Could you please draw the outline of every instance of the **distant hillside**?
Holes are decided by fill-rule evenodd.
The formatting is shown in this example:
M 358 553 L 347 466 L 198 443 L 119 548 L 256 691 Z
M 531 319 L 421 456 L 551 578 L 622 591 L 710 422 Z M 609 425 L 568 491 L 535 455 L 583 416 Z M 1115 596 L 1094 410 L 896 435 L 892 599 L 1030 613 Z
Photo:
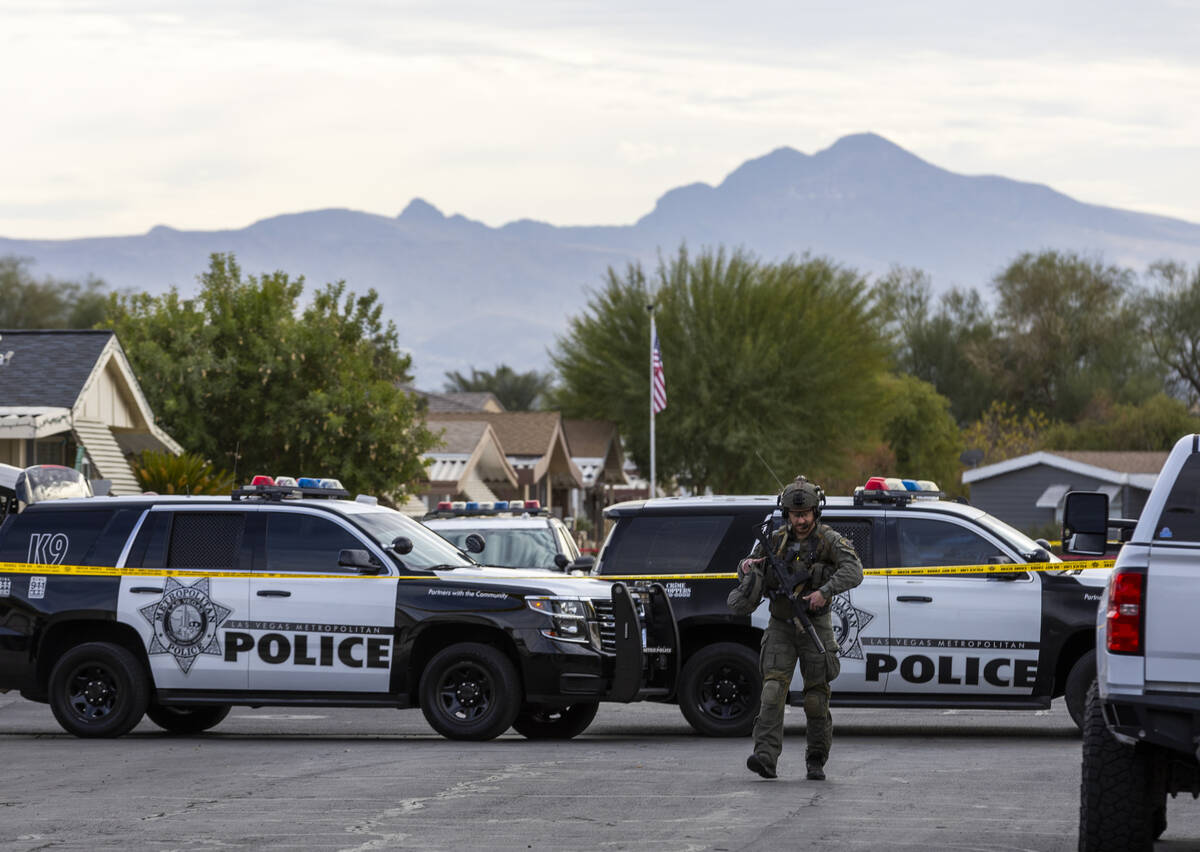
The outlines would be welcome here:
M 234 252 L 246 272 L 284 270 L 316 284 L 344 278 L 353 290 L 377 289 L 413 355 L 419 385 L 440 388 L 444 371 L 508 363 L 519 370 L 547 367 L 546 349 L 565 327 L 565 317 L 584 307 L 587 289 L 600 285 L 606 268 L 638 259 L 653 264 L 660 250 L 670 255 L 684 239 L 693 249 L 712 245 L 743 246 L 769 260 L 810 251 L 877 275 L 896 263 L 928 270 L 939 290 L 958 284 L 982 288 L 1018 252 L 1046 248 L 1099 253 L 1108 261 L 1140 270 L 1161 257 L 1200 263 L 1200 224 L 1080 203 L 1049 188 L 993 176 L 962 176 L 934 166 L 874 134 L 857 134 L 811 156 L 785 147 L 743 164 L 716 187 L 698 183 L 670 190 L 636 224 L 606 227 L 558 227 L 527 219 L 492 228 L 459 215 L 447 217 L 423 200 L 414 199 L 396 219 L 337 208 L 273 217 L 237 231 L 182 231 L 160 226 L 140 236 L 49 241 L 0 239 L 0 253 L 34 258 L 34 273 L 78 280 L 92 273 L 115 287 L 161 292 L 173 283 L 189 293 L 212 252 Z

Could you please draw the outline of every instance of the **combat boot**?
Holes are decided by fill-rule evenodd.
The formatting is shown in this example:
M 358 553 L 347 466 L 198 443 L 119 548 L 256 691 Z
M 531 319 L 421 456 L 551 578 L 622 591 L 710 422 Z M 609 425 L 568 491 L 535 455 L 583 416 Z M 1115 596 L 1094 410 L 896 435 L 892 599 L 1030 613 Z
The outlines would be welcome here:
M 825 780 L 826 776 L 823 770 L 823 761 L 819 761 L 815 759 L 810 759 L 806 761 L 807 779 L 820 781 Z
M 752 754 L 747 758 L 746 765 L 748 769 L 756 773 L 766 779 L 775 779 L 777 776 L 775 769 L 771 767 L 761 758 L 756 754 Z

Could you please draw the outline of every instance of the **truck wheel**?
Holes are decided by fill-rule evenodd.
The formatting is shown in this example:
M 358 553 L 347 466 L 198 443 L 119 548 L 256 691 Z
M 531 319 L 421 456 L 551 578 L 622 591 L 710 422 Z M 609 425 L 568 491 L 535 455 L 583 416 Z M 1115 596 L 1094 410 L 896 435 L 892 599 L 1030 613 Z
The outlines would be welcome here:
M 220 723 L 229 714 L 231 707 L 227 705 L 196 707 L 181 707 L 165 706 L 152 703 L 147 710 L 147 717 L 162 729 L 175 734 L 195 734 L 208 730 Z
M 1073 665 L 1065 682 L 1064 697 L 1068 711 L 1072 719 L 1079 728 L 1083 730 L 1088 690 L 1096 678 L 1096 659 L 1095 650 L 1091 649 L 1082 655 Z
M 1151 753 L 1142 745 L 1128 746 L 1113 738 L 1105 725 L 1097 686 L 1089 689 L 1084 722 L 1079 839 L 1080 852 L 1138 852 L 1152 849 L 1155 805 L 1152 784 Z
M 571 739 L 586 730 L 598 713 L 599 702 L 584 702 L 561 707 L 537 707 L 520 712 L 513 723 L 513 728 L 528 739 Z
M 56 719 L 67 732 L 86 738 L 117 738 L 133 729 L 141 720 L 149 702 L 150 690 L 148 676 L 141 662 L 128 649 L 111 643 L 93 642 L 72 647 L 54 664 L 49 681 L 49 703 Z
M 679 706 L 686 720 L 699 734 L 716 737 L 744 737 L 750 734 L 758 711 L 761 689 L 758 656 L 746 646 L 731 642 L 722 642 L 706 647 L 689 658 L 683 669 L 678 694 Z
M 462 643 L 442 650 L 432 658 L 422 674 L 419 684 L 420 703 L 424 716 L 433 729 L 449 739 L 481 741 L 493 739 L 512 726 L 522 703 L 521 689 L 515 667 L 504 654 L 492 647 L 477 643 Z

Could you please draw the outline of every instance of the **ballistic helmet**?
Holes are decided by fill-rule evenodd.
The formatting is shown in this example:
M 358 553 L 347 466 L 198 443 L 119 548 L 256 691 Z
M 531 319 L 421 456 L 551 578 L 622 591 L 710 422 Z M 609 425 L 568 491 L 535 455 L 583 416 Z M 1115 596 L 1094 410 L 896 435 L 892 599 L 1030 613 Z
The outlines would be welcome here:
M 798 476 L 795 480 L 787 485 L 781 493 L 779 502 L 781 507 L 784 511 L 813 509 L 815 519 L 820 519 L 821 510 L 825 502 L 825 495 L 822 489 L 814 483 L 810 482 L 803 476 Z

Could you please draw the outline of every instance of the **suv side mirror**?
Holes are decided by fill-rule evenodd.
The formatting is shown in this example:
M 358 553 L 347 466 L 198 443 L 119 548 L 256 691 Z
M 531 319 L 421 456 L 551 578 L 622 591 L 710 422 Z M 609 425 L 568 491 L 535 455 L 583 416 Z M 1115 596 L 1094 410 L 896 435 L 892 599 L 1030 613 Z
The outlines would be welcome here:
M 342 549 L 339 555 L 338 566 L 352 568 L 363 574 L 378 574 L 383 572 L 384 568 L 378 561 L 374 559 L 368 551 L 361 549 Z
M 556 553 L 553 560 L 555 565 L 558 570 L 565 570 L 570 564 L 570 560 L 564 553 Z
M 590 573 L 594 567 L 596 560 L 594 556 L 590 555 L 580 555 L 570 567 L 572 572 L 578 571 L 584 573 Z
M 413 542 L 407 536 L 398 536 L 391 542 L 391 549 L 401 556 L 409 553 L 413 550 Z
M 484 551 L 486 543 L 484 537 L 477 533 L 471 533 L 466 538 L 464 544 L 467 551 L 474 554 L 478 554 Z
M 1063 550 L 1068 553 L 1091 556 L 1101 556 L 1105 554 L 1108 527 L 1109 499 L 1107 495 L 1101 492 L 1070 492 L 1066 496 L 1062 534 Z

